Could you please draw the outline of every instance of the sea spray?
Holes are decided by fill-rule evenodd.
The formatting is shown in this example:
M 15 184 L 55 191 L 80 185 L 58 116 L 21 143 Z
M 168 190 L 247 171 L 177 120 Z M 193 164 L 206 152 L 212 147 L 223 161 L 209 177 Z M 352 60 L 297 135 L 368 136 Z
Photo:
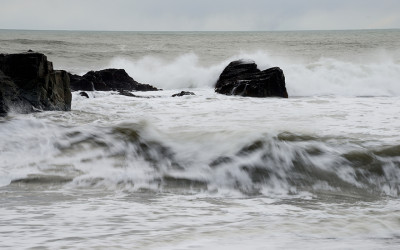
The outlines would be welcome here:
M 213 87 L 220 72 L 222 72 L 225 63 L 221 63 L 220 65 L 208 66 L 202 66 L 200 65 L 198 56 L 194 54 L 185 54 L 170 61 L 152 56 L 147 56 L 135 61 L 124 58 L 114 58 L 110 63 L 109 67 L 120 68 L 124 68 L 131 75 L 140 82 L 150 82 L 159 88 L 168 89 L 190 88 Z
M 338 195 L 357 195 L 361 197 L 398 196 L 400 184 L 400 155 L 397 144 L 380 145 L 373 141 L 367 142 L 351 138 L 283 131 L 279 132 L 257 132 L 257 127 L 247 130 L 233 127 L 224 129 L 210 120 L 210 131 L 194 130 L 197 126 L 187 124 L 188 128 L 181 127 L 180 131 L 166 130 L 148 121 L 137 123 L 131 121 L 110 123 L 106 126 L 97 123 L 94 113 L 87 125 L 60 127 L 28 117 L 12 120 L 4 126 L 2 142 L 9 146 L 1 148 L 6 164 L 2 167 L 3 187 L 11 183 L 20 185 L 63 186 L 74 188 L 104 188 L 108 190 L 127 190 L 131 192 L 145 191 L 185 193 L 192 192 L 223 192 L 240 193 L 246 195 L 294 195 L 305 191 L 313 193 L 328 192 Z M 23 149 L 25 157 L 18 157 L 17 153 L 21 148 L 17 142 L 22 135 L 25 142 Z M 28 124 L 31 128 L 28 134 L 18 132 Z M 57 118 L 66 121 L 79 113 Z M 79 99 L 75 96 L 77 102 L 87 103 L 86 98 Z M 118 97 L 119 101 L 129 101 L 128 97 Z M 9 137 L 10 134 L 19 134 L 19 137 Z M 164 125 L 169 123 L 164 119 Z
M 133 78 L 165 89 L 154 94 L 138 92 L 133 94 L 152 98 L 123 97 L 116 92 L 91 92 L 88 99 L 73 92 L 72 110 L 68 112 L 43 112 L 26 115 L 12 113 L 6 118 L 0 118 L 0 249 L 50 248 L 99 249 L 103 248 L 132 249 L 328 249 L 397 249 L 400 244 L 399 200 L 400 158 L 399 154 L 400 130 L 400 101 L 397 90 L 400 38 L 400 30 L 264 32 L 124 32 L 26 31 L 0 30 L 0 50 L 11 53 L 32 50 L 45 53 L 57 68 L 80 74 L 110 67 L 126 68 Z M 231 61 L 242 58 L 255 60 L 261 69 L 279 65 L 285 71 L 290 99 L 233 97 L 214 93 L 213 85 L 223 68 Z M 170 97 L 179 91 L 175 88 L 196 92 L 193 96 Z
M 128 58 L 113 58 L 107 67 L 123 68 L 139 82 L 151 83 L 160 88 L 167 89 L 192 88 L 198 88 L 202 87 L 213 88 L 221 72 L 231 61 L 241 59 L 252 59 L 263 69 L 275 66 L 281 67 L 285 73 L 287 89 L 291 96 L 322 96 L 326 95 L 341 96 L 400 96 L 399 82 L 400 76 L 400 63 L 393 61 L 393 58 L 381 58 L 374 61 L 355 62 L 323 57 L 310 62 L 296 58 L 291 59 L 269 55 L 269 52 L 261 52 L 254 53 L 242 53 L 227 59 L 217 64 L 202 65 L 197 55 L 192 53 L 179 56 L 172 60 L 167 60 L 153 56 L 147 56 L 137 60 L 132 60 Z

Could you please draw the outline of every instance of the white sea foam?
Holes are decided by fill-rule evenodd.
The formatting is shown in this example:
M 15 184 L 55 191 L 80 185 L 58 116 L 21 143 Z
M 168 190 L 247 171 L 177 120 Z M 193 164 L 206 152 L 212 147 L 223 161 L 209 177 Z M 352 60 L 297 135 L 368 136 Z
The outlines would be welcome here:
M 362 57 L 366 60 L 349 61 L 323 57 L 314 61 L 307 61 L 297 58 L 270 56 L 268 52 L 259 52 L 253 53 L 240 53 L 219 63 L 210 65 L 203 65 L 197 55 L 192 53 L 180 55 L 171 61 L 153 56 L 147 56 L 137 60 L 117 57 L 111 60 L 109 67 L 123 68 L 137 81 L 151 84 L 164 89 L 194 88 L 205 87 L 213 88 L 220 73 L 231 61 L 241 59 L 250 59 L 255 61 L 261 70 L 278 65 L 283 69 L 286 79 L 287 88 L 290 96 L 319 96 L 323 95 L 346 96 L 400 96 L 400 64 L 392 57 L 382 52 L 376 52 L 375 60 L 371 60 L 372 55 Z
M 87 99 L 73 92 L 72 112 L 46 112 L 23 115 L 12 113 L 6 118 L 0 117 L 0 249 L 104 249 L 266 249 L 397 249 L 399 244 L 400 138 L 400 101 L 397 84 L 399 59 L 399 31 L 195 33 L 130 33 L 56 32 L 0 31 L 1 46 L 7 51 L 26 51 L 27 43 L 32 50 L 45 52 L 56 67 L 79 73 L 111 67 L 125 68 L 134 79 L 168 89 L 163 91 L 134 93 L 154 98 L 133 98 L 110 92 L 92 92 Z M 285 72 L 290 96 L 304 96 L 287 99 L 231 97 L 214 93 L 212 87 L 221 71 L 231 60 L 251 58 L 263 69 L 279 65 Z M 189 88 L 197 95 L 175 98 L 170 96 L 179 90 Z M 353 97 L 360 95 L 376 96 L 371 98 Z
M 151 84 L 160 88 L 167 89 L 192 88 L 205 87 L 212 87 L 223 68 L 225 63 L 219 65 L 203 66 L 200 65 L 198 56 L 194 54 L 185 54 L 170 61 L 152 56 L 147 56 L 135 61 L 124 58 L 114 58 L 110 63 L 109 67 L 119 68 L 123 68 L 137 81 Z
M 236 195 L 240 193 L 249 194 L 260 193 L 271 195 L 299 194 L 304 190 L 325 190 L 345 192 L 368 190 L 369 185 L 374 186 L 375 192 L 397 197 L 399 190 L 400 174 L 396 167 L 398 154 L 381 155 L 380 151 L 397 145 L 399 127 L 386 124 L 397 124 L 400 117 L 393 115 L 399 102 L 396 98 L 377 97 L 369 98 L 309 97 L 305 98 L 271 99 L 231 97 L 215 94 L 212 89 L 195 89 L 196 96 L 177 98 L 170 97 L 174 90 L 157 92 L 157 97 L 148 99 L 121 96 L 111 92 L 93 92 L 89 100 L 73 92 L 73 111 L 68 113 L 42 113 L 26 116 L 18 116 L 3 124 L 0 139 L 4 143 L 0 149 L 5 164 L 2 168 L 2 185 L 7 186 L 10 182 L 34 176 L 47 182 L 46 176 L 57 176 L 73 180 L 68 187 L 88 187 L 95 186 L 107 189 L 137 191 L 142 189 L 161 190 L 179 187 L 180 192 L 205 191 Z M 365 170 L 359 160 L 373 157 L 375 166 L 367 161 Z M 155 95 L 146 91 L 137 95 Z M 19 157 L 22 149 L 25 157 Z

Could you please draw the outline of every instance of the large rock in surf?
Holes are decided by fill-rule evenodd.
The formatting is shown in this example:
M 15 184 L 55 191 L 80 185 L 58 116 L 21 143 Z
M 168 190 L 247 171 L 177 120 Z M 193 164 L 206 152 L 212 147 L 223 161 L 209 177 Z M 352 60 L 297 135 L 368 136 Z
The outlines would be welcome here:
M 26 53 L 12 54 L 0 54 L 0 113 L 3 117 L 11 109 L 21 113 L 28 113 L 37 110 L 57 110 L 66 111 L 71 109 L 71 101 L 70 80 L 67 72 L 60 70 L 53 70 L 52 62 L 48 61 L 44 54 L 31 52 Z
M 124 90 L 129 91 L 154 91 L 158 90 L 158 89 L 148 84 L 143 84 L 139 83 L 129 76 L 124 69 L 105 69 L 98 71 L 90 71 L 82 76 L 74 75 L 70 74 L 71 82 L 71 90 L 75 91 L 79 90 L 86 91 L 120 91 Z
M 228 95 L 236 95 L 254 97 L 279 97 L 288 98 L 288 94 L 285 85 L 285 78 L 282 70 L 278 67 L 267 69 L 262 71 L 258 69 L 256 63 L 252 61 L 237 60 L 230 63 L 222 72 L 216 84 L 215 89 L 217 93 Z

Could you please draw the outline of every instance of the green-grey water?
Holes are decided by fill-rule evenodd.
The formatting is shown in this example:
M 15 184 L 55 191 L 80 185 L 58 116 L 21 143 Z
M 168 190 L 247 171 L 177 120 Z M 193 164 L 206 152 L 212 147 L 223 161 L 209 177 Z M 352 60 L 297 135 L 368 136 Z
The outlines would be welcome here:
M 91 92 L 88 99 L 73 92 L 72 112 L 12 113 L 0 121 L 0 249 L 285 249 L 397 249 L 400 244 L 399 190 L 400 186 L 400 30 L 257 32 L 120 32 L 30 31 L 0 30 L 0 53 L 12 53 L 32 50 L 45 53 L 55 68 L 78 74 L 110 67 L 123 68 L 137 81 L 150 84 L 165 90 L 154 93 L 134 93 L 153 98 L 132 98 L 112 92 Z M 262 68 L 280 66 L 285 74 L 290 99 L 230 97 L 214 93 L 213 86 L 226 65 L 235 59 L 252 59 Z M 196 95 L 176 98 L 170 96 L 182 90 L 194 91 Z

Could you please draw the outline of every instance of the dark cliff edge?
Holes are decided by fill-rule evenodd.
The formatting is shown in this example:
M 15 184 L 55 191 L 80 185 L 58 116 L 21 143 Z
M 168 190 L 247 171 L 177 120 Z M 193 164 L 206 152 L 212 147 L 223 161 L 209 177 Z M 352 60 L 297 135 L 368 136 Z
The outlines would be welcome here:
M 25 53 L 11 54 L 0 54 L 0 116 L 4 116 L 11 111 L 19 113 L 28 113 L 36 111 L 54 110 L 61 111 L 69 111 L 71 108 L 71 101 L 72 97 L 70 89 L 70 81 L 68 73 L 63 70 L 54 70 L 52 62 L 48 61 L 46 56 L 42 53 L 30 52 Z

